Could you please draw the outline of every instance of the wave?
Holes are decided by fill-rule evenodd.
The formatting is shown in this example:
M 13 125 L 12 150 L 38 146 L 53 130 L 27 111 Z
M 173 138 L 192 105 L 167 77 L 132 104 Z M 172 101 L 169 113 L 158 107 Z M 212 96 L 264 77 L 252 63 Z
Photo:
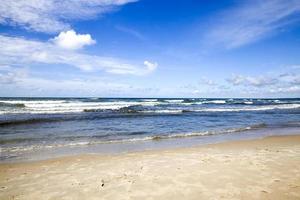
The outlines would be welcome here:
M 259 124 L 257 124 L 250 126 L 238 128 L 234 128 L 222 130 L 216 131 L 210 131 L 198 132 L 186 133 L 167 135 L 157 136 L 153 136 L 153 140 L 165 139 L 178 138 L 193 137 L 200 136 L 204 136 L 222 134 L 235 133 L 240 132 L 263 128 L 267 127 L 267 124 L 263 123 Z
M 211 104 L 226 104 L 226 100 L 213 100 L 209 101 L 205 101 L 202 103 Z
M 188 133 L 168 134 L 164 135 L 152 135 L 144 137 L 138 137 L 121 139 L 109 140 L 103 140 L 85 141 L 70 142 L 44 145 L 35 145 L 23 146 L 5 147 L 1 148 L 0 152 L 20 152 L 36 150 L 56 148 L 69 147 L 74 147 L 105 144 L 124 143 L 142 142 L 149 141 L 155 141 L 169 139 L 173 139 L 204 136 L 224 134 L 237 133 L 247 131 L 254 130 L 266 127 L 267 125 L 263 123 L 260 124 L 255 124 L 251 126 L 235 128 L 221 130 L 209 131 L 196 132 Z M 3 144 L 13 142 L 23 142 L 23 139 L 15 139 L 17 140 L 6 141 L 2 141 Z M 132 134 L 127 135 L 144 135 L 146 132 L 135 132 Z M 29 141 L 30 139 L 25 138 L 24 141 Z M 75 138 L 73 136 L 71 141 Z M 93 139 L 93 136 L 89 137 Z M 68 138 L 62 138 L 65 140 Z M 102 136 L 99 138 L 103 138 Z
M 173 103 L 181 103 L 185 101 L 182 99 L 170 99 L 168 100 L 164 100 L 164 102 Z
M 36 118 L 30 118 L 20 119 L 16 119 L 0 121 L 0 127 L 3 126 L 10 126 L 15 125 L 30 124 L 38 123 L 51 122 L 62 121 L 66 121 L 69 119 L 67 118 L 44 118 L 38 117 Z
M 158 102 L 158 99 L 144 99 L 141 101 L 148 102 Z
M 106 112 L 117 113 L 138 113 L 138 112 L 143 110 L 144 109 L 143 106 L 138 105 L 134 105 L 132 106 L 128 106 L 122 107 L 118 109 L 84 109 L 83 112 L 97 112 L 104 113 L 102 112 L 108 113 Z
M 187 105 L 198 104 L 225 104 L 227 103 L 226 100 L 213 100 L 197 99 L 165 99 L 164 102 L 175 104 L 183 104 Z
M 35 100 L 37 101 L 29 100 L 12 100 L 0 101 L 4 105 L 17 105 L 22 104 L 23 109 L 2 109 L 0 105 L 0 114 L 11 114 L 23 113 L 40 114 L 71 113 L 85 112 L 91 110 L 91 111 L 110 110 L 117 110 L 131 106 L 140 106 L 151 107 L 156 106 L 164 102 L 159 102 L 153 99 L 148 99 L 144 101 L 139 100 L 133 101 L 103 101 L 97 102 L 91 101 L 93 102 L 82 100 L 47 100 L 41 101 Z
M 173 109 L 165 109 L 163 110 L 147 110 L 139 111 L 139 113 L 154 113 L 161 114 L 159 113 L 164 114 L 162 113 L 169 114 L 167 113 L 172 114 L 181 113 L 184 111 L 179 109 L 178 110 L 176 109 L 171 110 Z
M 259 106 L 252 107 L 232 108 L 209 108 L 197 110 L 193 110 L 196 112 L 232 112 L 249 111 L 259 111 L 276 110 L 283 110 L 296 109 L 300 108 L 300 104 L 283 104 L 281 105 L 277 105 Z
M 180 113 L 199 112 L 233 112 L 252 111 L 258 111 L 277 110 L 283 110 L 296 109 L 300 108 L 300 104 L 284 104 L 282 105 L 272 105 L 268 106 L 244 107 L 233 107 L 225 108 L 227 107 L 217 108 L 212 108 L 192 109 L 186 109 L 160 110 L 154 110 L 142 111 L 140 112 L 147 113 L 152 113 L 150 112 L 157 113 Z
M 276 110 L 295 109 L 300 108 L 300 104 L 289 104 L 283 105 L 285 104 L 281 105 L 277 105 L 263 106 L 250 107 L 246 107 L 238 108 L 240 107 L 234 108 L 225 108 L 227 107 L 219 108 L 213 108 L 193 109 L 167 109 L 143 110 L 143 107 L 137 107 L 133 106 L 125 108 L 120 109 L 121 112 L 130 113 L 180 113 L 199 112 L 231 112 L 250 111 L 257 111 Z
M 125 117 L 129 115 L 138 117 L 143 116 L 168 115 L 174 115 L 194 113 L 201 113 L 234 112 L 252 112 L 284 110 L 295 110 L 300 108 L 300 104 L 277 104 L 279 105 L 258 106 L 246 105 L 242 107 L 221 107 L 211 108 L 207 107 L 201 108 L 188 108 L 168 108 L 160 109 L 160 107 L 147 107 L 140 105 L 136 105 L 124 107 L 117 109 L 96 109 L 90 108 L 77 111 L 83 114 L 65 114 L 65 112 L 61 112 L 56 111 L 48 112 L 44 111 L 39 113 L 33 113 L 26 115 L 12 115 L 9 117 L 0 118 L 0 126 L 7 126 L 25 124 L 52 122 L 74 120 L 91 120 L 101 118 L 106 118 Z
M 25 106 L 25 104 L 21 103 L 14 103 L 0 102 L 0 109 L 1 107 L 5 107 L 20 108 L 24 108 Z
M 225 112 L 248 111 L 270 110 L 275 109 L 291 109 L 298 108 L 300 104 L 298 99 L 289 100 L 265 99 L 188 99 L 101 99 L 94 98 L 90 99 L 69 99 L 65 100 L 61 99 L 57 100 L 3 100 L 0 101 L 0 115 L 11 114 L 22 114 L 26 113 L 31 114 L 51 114 L 74 113 L 90 112 L 117 113 L 174 113 L 197 112 Z
M 13 138 L 15 139 L 0 140 L 0 145 L 11 144 L 16 144 L 24 142 L 28 142 L 37 141 L 39 140 L 36 138 Z

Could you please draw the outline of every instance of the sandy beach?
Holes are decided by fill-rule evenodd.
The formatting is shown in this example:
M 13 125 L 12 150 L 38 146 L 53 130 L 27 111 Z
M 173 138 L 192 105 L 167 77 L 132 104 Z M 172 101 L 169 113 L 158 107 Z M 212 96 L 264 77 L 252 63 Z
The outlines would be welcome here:
M 197 147 L 163 150 L 148 151 L 115 155 L 84 155 L 32 162 L 4 164 L 0 164 L 0 199 L 300 199 L 300 136 L 277 136 L 254 140 L 229 142 Z

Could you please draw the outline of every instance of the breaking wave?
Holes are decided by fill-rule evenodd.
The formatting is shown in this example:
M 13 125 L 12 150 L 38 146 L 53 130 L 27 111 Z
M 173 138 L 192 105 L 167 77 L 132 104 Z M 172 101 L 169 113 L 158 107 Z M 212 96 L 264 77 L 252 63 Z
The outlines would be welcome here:
M 185 133 L 170 134 L 158 135 L 152 135 L 144 137 L 137 137 L 120 139 L 108 140 L 103 140 L 81 141 L 73 141 L 75 137 L 70 137 L 70 141 L 68 143 L 67 140 L 68 138 L 63 137 L 64 143 L 49 144 L 21 146 L 7 147 L 3 147 L 0 152 L 20 152 L 37 150 L 44 149 L 56 148 L 67 147 L 76 147 L 92 145 L 103 144 L 123 143 L 127 143 L 147 141 L 155 141 L 169 139 L 183 138 L 194 137 L 214 135 L 236 133 L 257 129 L 263 128 L 267 126 L 264 122 L 260 124 L 256 124 L 251 126 L 237 128 L 233 128 L 221 130 L 197 132 Z M 18 138 L 20 139 L 5 140 L 1 141 L 1 145 L 6 144 L 27 142 L 31 140 L 39 140 L 36 138 Z M 145 134 L 145 132 L 135 132 L 132 134 L 128 134 L 131 135 L 140 136 Z M 100 139 L 105 138 L 105 136 L 99 136 Z M 82 137 L 78 137 L 79 140 Z M 97 138 L 95 137 L 89 137 L 92 138 Z
M 33 114 L 48 114 L 71 113 L 94 112 L 103 112 L 107 113 L 111 112 L 116 113 L 173 113 L 196 112 L 223 112 L 246 111 L 259 111 L 277 109 L 295 109 L 300 107 L 300 100 L 278 100 L 270 99 L 272 100 L 260 99 L 104 99 L 93 98 L 89 99 L 75 99 L 39 100 L 0 100 L 0 115 L 28 113 Z

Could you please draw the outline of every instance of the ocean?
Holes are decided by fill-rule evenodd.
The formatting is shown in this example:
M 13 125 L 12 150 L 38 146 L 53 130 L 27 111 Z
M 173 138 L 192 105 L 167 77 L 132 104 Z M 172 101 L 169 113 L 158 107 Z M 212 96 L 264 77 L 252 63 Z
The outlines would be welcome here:
M 0 158 L 1 162 L 24 160 L 42 159 L 65 155 L 70 155 L 80 153 L 116 153 L 168 147 L 178 147 L 212 143 L 230 140 L 262 137 L 268 135 L 290 134 L 299 133 L 300 127 L 300 98 L 286 99 L 222 99 L 200 98 L 0 98 L 0 147 L 1 153 Z

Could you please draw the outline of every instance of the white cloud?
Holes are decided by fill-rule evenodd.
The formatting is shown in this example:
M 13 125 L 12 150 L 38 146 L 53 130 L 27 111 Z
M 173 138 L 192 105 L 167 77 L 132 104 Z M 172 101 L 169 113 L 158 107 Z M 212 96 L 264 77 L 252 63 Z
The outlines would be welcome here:
M 131 28 L 119 25 L 118 25 L 114 27 L 116 28 L 116 29 L 122 32 L 126 33 L 135 37 L 141 40 L 145 40 L 145 37 L 139 32 L 138 31 Z
M 150 62 L 146 60 L 145 62 L 144 60 L 144 64 L 150 72 L 156 70 L 156 69 L 158 65 L 157 63 Z
M 0 8 L 0 23 L 8 25 L 17 25 L 25 28 L 26 29 L 32 30 L 40 32 L 52 33 L 59 32 L 65 30 L 70 29 L 70 24 L 68 23 L 72 20 L 83 20 L 93 18 L 97 16 L 111 11 L 118 7 L 138 0 L 64 0 L 62 1 L 58 0 L 9 0 L 5 1 L 1 1 Z
M 300 74 L 298 70 L 294 68 L 284 68 L 285 71 L 280 73 L 272 72 L 266 74 L 262 74 L 257 76 L 237 75 L 233 75 L 224 82 L 221 81 L 217 82 L 212 81 L 204 77 L 199 81 L 200 85 L 189 85 L 183 88 L 187 91 L 190 91 L 191 94 L 204 96 L 217 97 L 265 97 L 263 98 L 272 97 L 298 97 L 300 94 Z
M 53 42 L 58 46 L 62 48 L 69 49 L 73 50 L 82 48 L 83 46 L 95 44 L 96 42 L 97 41 L 93 40 L 90 34 L 78 34 L 73 30 L 69 30 L 65 32 L 61 32 L 59 35 L 52 39 Z
M 113 79 L 103 77 L 99 77 L 88 74 L 76 78 L 62 76 L 62 77 L 59 76 L 55 79 L 51 78 L 41 77 L 29 73 L 24 75 L 19 74 L 11 72 L 12 73 L 0 73 L 0 96 L 51 96 L 55 97 L 68 96 L 76 96 L 80 97 L 85 96 L 122 96 L 127 97 L 140 95 L 143 94 L 150 97 L 160 89 L 155 88 L 151 88 L 144 86 L 137 85 L 137 86 L 121 82 L 122 81 L 117 82 Z M 18 69 L 20 72 L 24 69 Z
M 0 65 L 0 71 L 7 71 L 12 69 L 11 66 L 7 65 Z
M 275 95 L 299 95 L 300 91 L 300 74 L 297 68 L 289 67 L 291 68 L 286 68 L 284 72 L 280 73 L 274 73 L 266 75 L 254 76 L 232 75 L 234 76 L 226 80 L 234 86 L 240 86 L 240 90 L 244 91 L 245 93 L 252 94 L 259 94 L 266 95 L 270 94 Z
M 120 74 L 124 74 L 143 75 L 153 71 L 157 66 L 156 62 L 153 64 L 149 62 L 144 63 L 146 67 L 141 64 L 137 64 L 124 60 L 116 58 L 108 57 L 104 57 L 80 53 L 73 51 L 66 51 L 62 48 L 58 47 L 50 42 L 44 42 L 29 40 L 23 38 L 15 37 L 11 37 L 0 35 L 0 65 L 12 65 L 10 66 L 18 65 L 20 66 L 34 64 L 63 64 L 73 66 L 85 71 L 92 71 L 101 70 L 105 71 L 109 73 Z
M 264 76 L 253 77 L 249 76 L 235 75 L 233 77 L 228 79 L 227 81 L 232 84 L 235 85 L 253 86 L 254 87 L 263 87 L 277 83 L 277 78 L 268 77 Z
M 201 77 L 199 83 L 201 85 L 216 86 L 217 86 L 217 83 L 216 82 L 205 77 Z
M 26 70 L 21 68 L 22 69 L 15 69 L 9 66 L 5 66 L 4 68 L 0 68 L 0 84 L 13 84 L 18 82 L 22 82 L 20 81 L 27 76 L 27 72 Z
M 282 28 L 296 21 L 299 21 L 299 17 L 295 15 L 300 13 L 300 0 L 271 0 L 265 1 L 255 0 L 251 0 L 243 4 L 220 15 L 219 17 L 220 19 L 216 22 L 214 22 L 219 24 L 213 26 L 207 35 L 208 39 L 215 44 L 219 44 L 223 45 L 227 48 L 234 48 L 251 43 L 273 34 L 277 32 Z
M 299 93 L 300 91 L 300 86 L 298 85 L 290 85 L 292 86 L 281 87 L 273 88 L 269 90 L 272 93 Z

